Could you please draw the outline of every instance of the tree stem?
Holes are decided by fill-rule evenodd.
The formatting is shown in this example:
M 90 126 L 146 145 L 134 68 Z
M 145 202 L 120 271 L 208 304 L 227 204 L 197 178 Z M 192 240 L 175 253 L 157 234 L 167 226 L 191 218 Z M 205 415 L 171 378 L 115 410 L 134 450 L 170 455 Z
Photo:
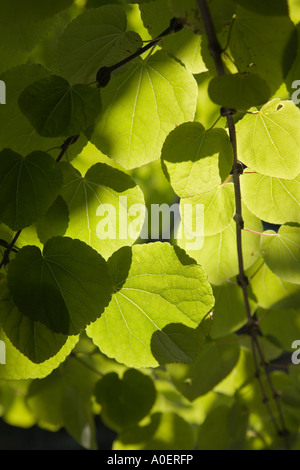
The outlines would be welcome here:
M 262 395 L 262 399 L 266 407 L 270 417 L 278 434 L 288 437 L 279 400 L 279 396 L 275 389 L 268 373 L 263 353 L 257 338 L 258 330 L 258 325 L 252 316 L 250 306 L 247 288 L 249 281 L 245 273 L 243 256 L 242 241 L 242 231 L 244 228 L 244 222 L 242 212 L 242 201 L 240 183 L 241 165 L 238 159 L 235 122 L 233 116 L 236 111 L 229 108 L 221 108 L 221 115 L 226 116 L 230 139 L 233 152 L 233 163 L 232 172 L 235 196 L 235 203 L 236 209 L 234 219 L 236 223 L 236 236 L 239 273 L 237 277 L 237 281 L 242 290 L 245 308 L 248 321 L 248 333 L 250 337 L 256 377 L 259 383 Z M 223 76 L 225 73 L 224 65 L 222 59 L 222 50 L 219 42 L 217 36 L 209 9 L 206 0 L 197 0 L 202 16 L 208 40 L 210 52 L 214 60 L 217 72 L 219 76 Z M 261 382 L 258 356 L 267 379 L 267 381 L 277 408 L 280 423 L 279 427 L 275 418 L 269 405 L 266 391 L 262 380 Z

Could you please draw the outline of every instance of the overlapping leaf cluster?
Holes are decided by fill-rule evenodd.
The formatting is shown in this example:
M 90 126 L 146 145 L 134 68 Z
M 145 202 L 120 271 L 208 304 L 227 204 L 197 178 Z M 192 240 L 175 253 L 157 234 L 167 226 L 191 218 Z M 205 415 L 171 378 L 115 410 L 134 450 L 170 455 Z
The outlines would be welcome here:
M 244 226 L 242 242 L 251 312 L 258 319 L 261 346 L 267 360 L 281 361 L 283 353 L 292 354 L 292 343 L 299 335 L 300 263 L 300 110 L 290 99 L 291 85 L 297 78 L 299 48 L 299 12 L 293 1 L 264 2 L 245 0 L 213 0 L 207 1 L 223 51 L 226 74 L 218 77 L 210 52 L 197 1 L 157 0 L 135 2 L 91 0 L 85 2 L 24 0 L 21 15 L 13 1 L 1 0 L 1 78 L 7 86 L 7 104 L 0 107 L 0 240 L 2 259 L 0 275 L 0 339 L 6 344 L 6 364 L 0 364 L 0 411 L 7 423 L 29 426 L 35 423 L 54 431 L 64 426 L 85 448 L 96 448 L 94 415 L 100 413 L 104 423 L 118 433 L 114 449 L 235 449 L 282 448 L 260 396 L 249 338 L 243 328 L 248 323 L 242 296 L 236 277 L 239 271 L 235 227 L 235 192 L 231 177 L 233 159 L 232 146 L 220 107 L 238 110 L 235 116 L 239 159 L 244 169 L 241 179 Z M 181 221 L 174 234 L 175 242 L 138 239 L 148 212 L 128 212 L 128 206 L 139 208 L 180 200 Z M 278 368 L 271 375 L 280 394 L 292 447 L 299 447 L 299 371 L 288 362 L 286 375 Z M 115 70 L 104 85 L 97 88 L 97 71 L 119 63 L 166 30 L 174 16 L 183 27 L 165 37 L 149 51 Z M 204 226 L 198 247 L 191 246 L 196 228 L 195 211 L 200 204 L 204 211 Z

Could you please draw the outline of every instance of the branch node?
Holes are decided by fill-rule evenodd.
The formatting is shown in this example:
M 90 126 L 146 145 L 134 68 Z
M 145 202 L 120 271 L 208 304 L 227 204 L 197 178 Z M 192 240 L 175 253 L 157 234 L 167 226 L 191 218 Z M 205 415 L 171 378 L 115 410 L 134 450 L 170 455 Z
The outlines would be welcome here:
M 214 57 L 219 57 L 222 53 L 222 49 L 219 43 L 220 42 L 214 42 L 209 45 L 209 50 L 213 58 Z
M 170 22 L 170 30 L 176 33 L 183 29 L 184 26 L 181 19 L 176 18 L 172 18 Z
M 281 393 L 276 390 L 275 390 L 273 394 L 273 398 L 276 400 L 281 398 Z
M 241 214 L 238 214 L 236 213 L 233 218 L 236 223 L 241 231 L 242 230 L 244 229 L 244 220 Z M 248 280 L 247 283 L 246 285 L 248 285 Z
M 278 430 L 278 433 L 277 433 L 279 437 L 288 438 L 290 436 L 290 432 L 285 427 L 282 429 Z
M 106 87 L 109 82 L 111 78 L 111 68 L 109 67 L 104 66 L 98 70 L 96 77 L 97 84 L 97 88 L 102 88 Z
M 8 265 L 10 260 L 9 259 L 10 252 L 11 250 L 9 248 L 4 251 L 2 261 L 1 266 L 6 266 Z
M 80 135 L 74 135 L 76 136 L 71 136 L 66 139 L 63 143 L 60 148 L 63 150 L 66 150 L 78 140 L 79 136 Z
M 234 165 L 232 169 L 232 174 L 235 170 L 236 172 L 239 176 L 243 174 L 244 170 L 244 166 L 243 163 L 238 160 L 234 163 Z
M 251 318 L 248 322 L 246 328 L 247 334 L 253 338 L 255 338 L 259 332 L 259 326 L 258 322 L 251 317 Z
M 232 116 L 237 113 L 236 109 L 232 108 L 221 107 L 220 112 L 220 113 L 222 117 Z

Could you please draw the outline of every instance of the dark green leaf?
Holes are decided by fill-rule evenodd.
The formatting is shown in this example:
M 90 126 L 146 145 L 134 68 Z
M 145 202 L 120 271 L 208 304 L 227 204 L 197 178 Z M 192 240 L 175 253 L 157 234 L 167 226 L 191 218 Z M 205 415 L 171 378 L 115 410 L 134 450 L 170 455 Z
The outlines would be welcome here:
M 136 425 L 124 430 L 119 434 L 118 438 L 114 443 L 113 450 L 166 450 L 164 449 L 181 451 L 194 449 L 195 441 L 191 425 L 177 414 L 167 412 L 165 413 L 155 413 L 151 415 L 151 420 L 149 424 L 140 425 Z M 156 456 L 154 463 L 159 462 L 159 456 Z
M 263 0 L 265 1 L 257 0 L 233 0 L 238 4 L 247 9 L 255 12 L 259 14 L 270 16 L 281 16 L 288 15 L 289 11 L 288 7 L 287 0 Z
M 151 378 L 134 369 L 127 369 L 121 380 L 115 372 L 107 374 L 97 383 L 95 393 L 96 399 L 101 406 L 101 417 L 107 425 L 117 430 L 131 426 L 137 423 L 145 416 L 149 413 L 154 403 L 156 396 L 156 391 L 153 382 Z
M 40 240 L 43 244 L 52 237 L 65 235 L 66 231 L 68 227 L 69 217 L 69 213 L 67 204 L 61 196 L 58 196 L 51 206 L 49 208 L 42 218 L 37 221 L 36 224 L 37 233 Z
M 61 171 L 52 158 L 46 153 L 39 151 L 33 152 L 24 158 L 20 155 L 9 149 L 4 149 L 0 154 L 0 216 L 1 220 L 14 230 L 19 230 L 31 224 L 44 214 L 56 198 L 62 185 L 63 179 Z
M 112 288 L 105 261 L 98 253 L 81 241 L 62 237 L 56 237 L 47 241 L 42 254 L 38 248 L 33 246 L 28 246 L 21 249 L 14 260 L 9 264 L 8 281 L 8 286 L 14 301 L 21 312 L 33 320 L 41 322 L 57 333 L 70 334 L 77 334 L 89 323 L 96 320 L 110 301 Z
M 243 449 L 246 437 L 246 433 L 248 424 L 248 415 L 247 411 L 242 409 L 243 408 L 236 403 L 232 407 L 224 406 L 219 406 L 209 412 L 204 422 L 199 428 L 198 441 L 198 450 L 234 450 Z
M 0 321 L 5 333 L 15 347 L 31 361 L 37 364 L 41 363 L 56 355 L 67 341 L 67 336 L 55 333 L 45 326 L 37 321 L 33 321 L 21 313 L 15 306 L 7 295 L 5 299 L 3 296 L 0 302 Z
M 41 136 L 48 137 L 55 137 L 76 135 L 83 131 L 94 122 L 101 110 L 101 100 L 99 92 L 88 85 L 78 84 L 71 86 L 63 77 L 53 76 L 34 82 L 25 89 L 20 96 L 19 101 L 19 105 L 22 111 Z
M 246 110 L 253 106 L 261 105 L 267 102 L 270 97 L 270 91 L 266 82 L 257 75 L 244 73 L 244 74 L 238 73 L 236 74 L 226 75 L 213 78 L 210 83 L 208 88 L 209 94 L 212 100 L 213 101 L 221 106 L 241 110 Z
M 238 360 L 240 351 L 238 339 L 233 336 L 228 336 L 213 342 L 209 342 L 203 347 L 196 360 L 192 365 L 187 365 L 173 364 L 166 366 L 175 385 L 181 393 L 191 401 L 196 399 L 196 398 L 209 392 L 231 372 Z

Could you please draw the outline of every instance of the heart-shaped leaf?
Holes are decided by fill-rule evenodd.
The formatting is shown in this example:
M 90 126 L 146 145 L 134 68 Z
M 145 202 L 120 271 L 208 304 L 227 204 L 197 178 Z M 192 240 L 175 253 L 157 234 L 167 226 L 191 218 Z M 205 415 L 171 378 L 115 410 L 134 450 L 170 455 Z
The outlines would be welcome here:
M 262 107 L 260 111 L 255 111 L 244 116 L 237 124 L 237 132 L 238 154 L 241 161 L 253 170 L 268 176 L 289 179 L 293 179 L 299 175 L 300 171 L 300 111 L 292 101 L 283 101 L 276 98 Z
M 168 348 L 172 347 L 174 351 L 180 346 L 172 340 L 173 330 L 169 335 L 165 325 L 177 323 L 193 328 L 197 327 L 213 307 L 214 301 L 211 288 L 207 281 L 207 277 L 202 267 L 186 256 L 182 258 L 182 253 L 167 243 L 160 242 L 121 248 L 108 260 L 108 264 L 114 286 L 114 292 L 112 300 L 101 318 L 87 328 L 87 333 L 103 353 L 131 367 L 153 367 L 158 365 L 158 361 L 154 358 L 151 349 L 151 341 L 155 332 L 160 331 L 160 342 L 164 336 Z
M 62 185 L 63 179 L 62 174 L 55 161 L 47 153 L 39 151 L 32 152 L 25 158 L 9 149 L 4 149 L 0 154 L 0 217 L 2 221 L 14 230 L 19 230 L 31 224 L 44 214 L 56 198 Z
M 66 237 L 54 237 L 45 244 L 43 254 L 36 246 L 27 246 L 21 249 L 9 265 L 8 278 L 8 287 L 15 303 L 21 312 L 33 320 L 41 322 L 57 333 L 69 334 L 73 335 L 78 333 L 85 328 L 87 324 L 98 319 L 111 298 L 112 287 L 105 260 L 95 251 L 83 242 Z
M 94 122 L 101 110 L 101 100 L 99 92 L 88 85 L 78 84 L 71 86 L 68 81 L 61 77 L 53 75 L 51 77 L 39 80 L 28 86 L 21 94 L 19 100 L 19 105 L 22 111 L 41 136 L 48 137 L 70 136 L 76 135 L 83 131 Z

